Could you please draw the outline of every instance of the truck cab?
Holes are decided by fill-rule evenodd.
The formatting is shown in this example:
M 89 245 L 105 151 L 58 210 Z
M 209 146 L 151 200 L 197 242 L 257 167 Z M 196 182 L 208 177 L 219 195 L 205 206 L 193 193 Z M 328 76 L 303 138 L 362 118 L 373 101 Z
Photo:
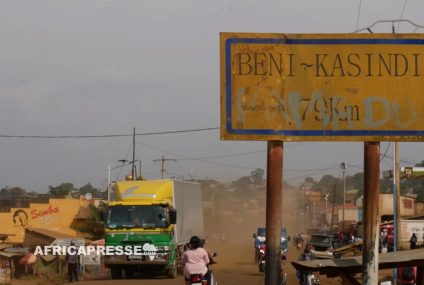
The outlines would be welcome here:
M 122 247 L 126 254 L 105 256 L 105 264 L 110 270 L 112 279 L 120 279 L 125 272 L 125 277 L 131 277 L 138 272 L 153 272 L 166 275 L 170 278 L 175 278 L 178 270 L 182 268 L 181 259 L 184 247 L 192 234 L 203 235 L 203 217 L 201 205 L 201 193 L 199 184 L 190 182 L 173 180 L 145 180 L 141 181 L 121 181 L 115 183 L 114 192 L 115 199 L 108 204 L 105 217 L 105 246 Z M 127 254 L 126 248 L 131 248 L 135 251 L 141 248 L 140 254 Z

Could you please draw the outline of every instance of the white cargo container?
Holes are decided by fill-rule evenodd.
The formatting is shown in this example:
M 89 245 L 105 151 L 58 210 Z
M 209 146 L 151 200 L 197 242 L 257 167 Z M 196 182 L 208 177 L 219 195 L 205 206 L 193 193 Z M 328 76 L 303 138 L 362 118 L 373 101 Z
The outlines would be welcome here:
M 177 215 L 176 234 L 175 239 L 177 244 L 187 243 L 192 235 L 196 235 L 200 237 L 204 237 L 204 227 L 202 203 L 201 189 L 200 184 L 192 182 L 173 180 L 173 196 L 174 206 L 177 211 Z

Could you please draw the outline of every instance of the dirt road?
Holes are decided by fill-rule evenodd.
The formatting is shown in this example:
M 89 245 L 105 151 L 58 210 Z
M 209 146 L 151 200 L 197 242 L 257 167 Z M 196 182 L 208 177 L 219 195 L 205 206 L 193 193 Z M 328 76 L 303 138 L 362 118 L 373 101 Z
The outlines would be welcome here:
M 216 247 L 211 246 L 211 250 L 218 251 L 218 256 L 216 259 L 218 263 L 213 267 L 215 277 L 220 285 L 261 285 L 263 282 L 263 274 L 258 271 L 257 265 L 253 263 L 253 249 L 248 241 L 246 241 L 241 244 L 230 243 L 226 245 L 220 245 Z M 148 277 L 138 276 L 138 278 L 129 280 L 99 280 L 81 281 L 77 283 L 71 283 L 77 285 L 129 285 L 133 284 L 158 285 L 180 285 L 184 284 L 183 276 L 179 276 L 175 279 L 169 279 L 157 277 Z
M 225 245 L 220 245 L 216 247 L 211 246 L 211 250 L 216 250 L 218 254 L 217 260 L 218 264 L 214 265 L 214 273 L 219 285 L 262 285 L 264 278 L 263 274 L 259 272 L 257 265 L 253 261 L 253 250 L 251 240 L 248 239 L 236 244 L 232 242 Z M 184 284 L 183 277 L 179 276 L 173 280 L 157 277 L 140 277 L 136 279 L 128 280 L 108 280 L 86 281 L 76 283 L 72 283 L 76 285 L 129 285 L 134 284 L 157 285 L 180 285 Z M 291 266 L 290 261 L 297 259 L 299 253 L 290 242 L 289 253 L 289 260 L 285 261 L 283 265 L 288 275 L 288 284 L 298 284 L 295 274 L 295 269 Z M 341 284 L 333 281 L 322 279 L 322 284 Z

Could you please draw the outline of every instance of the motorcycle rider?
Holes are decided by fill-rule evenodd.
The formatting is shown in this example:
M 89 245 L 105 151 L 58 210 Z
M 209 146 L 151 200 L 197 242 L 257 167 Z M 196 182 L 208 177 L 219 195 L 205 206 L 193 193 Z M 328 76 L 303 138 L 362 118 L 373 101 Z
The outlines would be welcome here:
M 312 247 L 310 243 L 306 244 L 304 249 L 298 259 L 300 261 L 306 261 L 313 260 L 315 259 L 315 255 L 311 252 Z M 309 271 L 297 271 L 297 276 L 299 280 L 299 284 L 302 285 L 309 285 L 309 283 L 308 276 L 313 274 L 313 272 Z
M 188 285 L 190 281 L 190 276 L 194 274 L 201 274 L 204 278 L 208 270 L 207 264 L 211 263 L 207 252 L 202 246 L 202 242 L 200 238 L 196 236 L 192 236 L 189 243 L 190 247 L 189 249 L 185 251 L 183 255 L 182 262 L 184 266 L 184 272 L 186 283 L 184 283 Z M 208 284 L 205 279 L 202 284 Z

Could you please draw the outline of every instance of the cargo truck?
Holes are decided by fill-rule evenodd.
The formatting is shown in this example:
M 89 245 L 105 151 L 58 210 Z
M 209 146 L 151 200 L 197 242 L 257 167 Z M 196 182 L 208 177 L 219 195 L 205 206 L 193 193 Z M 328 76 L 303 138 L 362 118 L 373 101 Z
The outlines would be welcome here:
M 109 202 L 105 215 L 105 246 L 137 246 L 142 248 L 145 254 L 139 255 L 115 255 L 105 256 L 105 264 L 110 270 L 112 279 L 120 279 L 124 273 L 126 278 L 131 278 L 135 273 L 154 272 L 167 275 L 170 279 L 176 277 L 177 273 L 181 268 L 181 259 L 184 248 L 192 235 L 203 236 L 204 227 L 200 184 L 191 182 L 172 180 L 144 180 L 140 181 L 128 181 L 114 182 L 114 201 Z

